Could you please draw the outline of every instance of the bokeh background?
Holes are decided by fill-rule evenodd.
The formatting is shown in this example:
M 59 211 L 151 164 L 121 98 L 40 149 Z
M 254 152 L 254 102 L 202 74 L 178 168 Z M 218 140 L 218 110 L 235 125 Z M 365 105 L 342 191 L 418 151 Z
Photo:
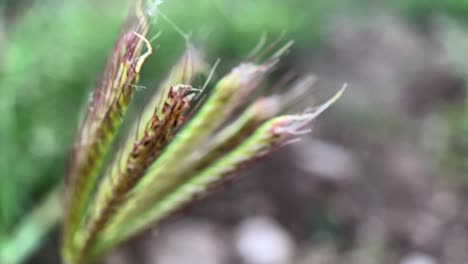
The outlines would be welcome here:
M 161 9 L 183 29 L 193 34 L 195 43 L 202 48 L 209 62 L 222 58 L 221 74 L 244 58 L 265 32 L 273 39 L 282 34 L 297 43 L 283 63 L 283 68 L 299 73 L 313 73 L 320 77 L 320 83 L 313 91 L 318 101 L 331 95 L 345 82 L 350 84 L 345 96 L 314 123 L 314 132 L 299 143 L 287 146 L 243 173 L 240 180 L 156 229 L 133 240 L 111 254 L 105 263 L 222 264 L 240 263 L 249 264 L 392 264 L 468 264 L 468 177 L 468 114 L 465 83 L 468 71 L 468 2 L 464 0 L 288 0 L 197 0 L 191 1 L 167 0 Z M 53 206 L 38 207 L 44 199 L 52 199 L 62 180 L 67 152 L 89 94 L 102 69 L 126 13 L 127 0 L 0 0 L 0 263 L 6 264 L 17 256 L 21 263 L 60 263 L 58 255 L 59 227 L 53 222 L 60 210 Z M 161 21 L 154 27 L 164 33 L 156 42 L 160 47 L 143 72 L 142 84 L 148 88 L 136 96 L 144 97 L 151 93 L 184 49 L 184 41 L 167 23 Z

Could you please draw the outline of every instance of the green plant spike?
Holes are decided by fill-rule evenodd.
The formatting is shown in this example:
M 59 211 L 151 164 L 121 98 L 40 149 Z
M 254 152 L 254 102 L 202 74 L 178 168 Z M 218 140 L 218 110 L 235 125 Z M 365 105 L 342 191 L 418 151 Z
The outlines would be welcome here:
M 184 161 L 180 163 L 176 170 L 167 169 L 166 171 L 172 177 L 161 177 L 157 185 L 153 185 L 150 193 L 143 198 L 134 202 L 137 206 L 127 214 L 127 218 L 121 219 L 119 223 L 115 223 L 115 225 L 125 225 L 131 218 L 136 217 L 152 207 L 166 195 L 179 185 L 204 169 L 240 144 L 257 129 L 260 124 L 278 114 L 281 110 L 289 105 L 294 104 L 297 99 L 303 97 L 308 88 L 312 87 L 316 82 L 316 77 L 306 76 L 298 81 L 283 95 L 276 95 L 265 98 L 258 99 L 246 110 L 238 117 L 236 121 L 213 134 L 206 142 L 199 142 L 198 148 L 192 153 L 188 153 Z
M 105 177 L 100 189 L 98 190 L 96 199 L 89 218 L 87 221 L 87 226 L 77 238 L 77 244 L 79 249 L 84 252 L 80 254 L 86 255 L 86 251 L 93 246 L 94 240 L 97 235 L 106 225 L 120 205 L 124 202 L 128 194 L 138 182 L 146 170 L 163 149 L 166 144 L 172 139 L 174 132 L 183 124 L 185 119 L 184 114 L 190 107 L 190 98 L 194 98 L 188 94 L 194 88 L 187 86 L 176 86 L 169 89 L 170 94 L 164 103 L 165 109 L 159 117 L 156 114 L 154 119 L 147 128 L 143 138 L 135 142 L 132 150 L 128 156 L 123 158 L 118 156 L 113 166 L 109 167 L 109 174 Z
M 139 195 L 143 196 L 148 195 L 148 190 L 157 185 L 161 177 L 171 177 L 174 169 L 178 168 L 183 159 L 188 153 L 192 153 L 197 147 L 199 142 L 201 142 L 218 128 L 226 118 L 234 110 L 233 106 L 238 100 L 259 85 L 264 78 L 269 69 L 266 65 L 243 64 L 236 68 L 229 74 L 219 81 L 212 93 L 199 111 L 177 135 L 161 155 L 149 169 L 135 188 L 128 200 L 119 211 L 113 221 L 109 223 L 109 227 L 127 217 L 128 213 L 132 211 L 136 204 L 132 201 L 138 199 Z
M 251 106 L 233 123 L 216 134 L 212 136 L 214 138 L 207 142 L 205 146 L 200 145 L 198 149 L 193 153 L 187 154 L 187 159 L 175 170 L 168 169 L 167 172 L 171 174 L 171 178 L 163 177 L 160 178 L 157 185 L 153 185 L 151 193 L 138 200 L 133 200 L 136 205 L 127 213 L 127 217 L 114 224 L 117 225 L 126 225 L 131 219 L 140 215 L 151 208 L 176 186 L 187 180 L 188 177 L 195 175 L 221 157 L 237 146 L 251 134 L 260 124 L 276 115 L 280 108 L 279 98 L 275 97 L 266 98 L 260 99 Z
M 179 185 L 164 197 L 163 197 L 150 208 L 140 215 L 135 217 L 124 224 L 120 225 L 118 229 L 109 230 L 99 241 L 98 246 L 95 248 L 94 255 L 99 256 L 108 250 L 129 237 L 163 220 L 178 210 L 211 192 L 210 190 L 226 180 L 228 176 L 242 168 L 253 160 L 264 156 L 276 148 L 285 144 L 290 140 L 308 131 L 304 127 L 334 103 L 344 93 L 345 85 L 338 93 L 326 102 L 309 113 L 282 116 L 274 118 L 266 122 L 262 125 L 249 137 L 233 150 L 200 172 Z
M 161 152 L 165 146 L 172 138 L 177 130 L 182 126 L 186 119 L 185 113 L 190 109 L 192 101 L 201 90 L 195 89 L 188 85 L 194 77 L 202 72 L 206 68 L 199 51 L 192 44 L 188 44 L 185 53 L 173 69 L 168 79 L 163 82 L 159 93 L 150 102 L 136 123 L 121 151 L 122 153 L 116 157 L 112 164 L 108 166 L 107 172 L 97 191 L 97 196 L 93 202 L 94 206 L 90 211 L 90 215 L 85 227 L 77 236 L 77 247 L 83 252 L 79 254 L 85 255 L 88 250 L 93 247 L 94 241 L 99 232 L 112 218 L 116 210 L 125 200 L 128 193 L 132 190 L 146 170 Z M 185 83 L 185 85 L 171 85 L 176 83 Z
M 88 112 L 83 122 L 71 154 L 68 170 L 66 191 L 67 197 L 65 208 L 62 253 L 67 263 L 74 263 L 75 235 L 83 220 L 92 196 L 92 192 L 96 185 L 102 164 L 111 143 L 120 125 L 139 77 L 139 73 L 144 62 L 152 53 L 151 46 L 145 37 L 149 26 L 147 15 L 143 11 L 143 2 L 138 1 L 136 18 L 130 18 L 133 22 L 129 29 L 124 32 L 118 40 L 99 85 L 94 91 Z M 142 50 L 145 44 L 148 50 L 142 54 Z

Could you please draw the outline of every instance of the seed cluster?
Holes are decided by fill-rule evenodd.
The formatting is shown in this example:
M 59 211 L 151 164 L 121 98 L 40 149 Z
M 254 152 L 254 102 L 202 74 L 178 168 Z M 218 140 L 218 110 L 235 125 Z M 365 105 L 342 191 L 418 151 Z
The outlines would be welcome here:
M 195 77 L 204 73 L 207 67 L 199 51 L 189 42 L 184 54 L 135 122 L 133 128 L 105 168 L 101 168 L 104 160 L 112 154 L 110 148 L 124 116 L 138 82 L 140 71 L 145 61 L 152 53 L 152 47 L 147 38 L 150 16 L 160 12 L 155 7 L 159 2 L 141 0 L 136 3 L 136 14 L 129 17 L 127 28 L 118 39 L 100 83 L 93 93 L 88 111 L 79 131 L 70 157 L 63 237 L 63 256 L 66 263 L 81 264 L 93 262 L 108 251 L 132 236 L 163 221 L 176 212 L 205 196 L 229 180 L 236 172 L 281 146 L 297 139 L 300 135 L 310 132 L 309 123 L 340 97 L 344 88 L 328 101 L 320 106 L 294 114 L 283 114 L 285 109 L 292 108 L 305 98 L 308 88 L 315 84 L 315 79 L 309 76 L 298 78 L 296 83 L 285 82 L 280 84 L 291 88 L 284 94 L 257 98 L 253 96 L 292 44 L 288 42 L 263 61 L 259 59 L 241 63 L 218 81 L 210 92 L 206 91 L 216 67 L 213 68 L 202 88 L 195 88 L 192 83 Z M 279 41 L 264 49 L 257 47 L 258 58 L 271 52 Z

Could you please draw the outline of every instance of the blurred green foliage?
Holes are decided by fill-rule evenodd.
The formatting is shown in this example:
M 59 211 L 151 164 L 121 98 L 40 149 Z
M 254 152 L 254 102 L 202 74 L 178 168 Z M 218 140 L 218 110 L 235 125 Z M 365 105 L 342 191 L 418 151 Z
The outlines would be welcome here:
M 28 10 L 8 30 L 4 65 L 1 83 L 1 96 L 2 106 L 1 119 L 6 121 L 1 123 L 3 164 L 1 173 L 4 177 L 1 187 L 1 209 L 2 221 L 0 225 L 4 228 L 11 228 L 12 223 L 30 206 L 34 200 L 55 185 L 60 180 L 66 157 L 65 153 L 70 143 L 83 96 L 92 81 L 92 75 L 99 71 L 106 45 L 111 45 L 111 40 L 117 29 L 116 23 L 120 18 L 110 12 L 108 18 L 104 18 L 89 7 L 84 6 L 78 9 L 70 5 L 59 9 L 43 4 Z M 92 43 L 101 43 L 96 46 Z
M 442 1 L 436 0 L 396 0 L 394 4 L 397 9 L 408 16 L 420 20 L 424 20 L 429 18 L 434 15 L 440 14 L 444 14 L 452 16 L 463 20 L 468 19 L 468 2 L 463 0 L 446 0 Z

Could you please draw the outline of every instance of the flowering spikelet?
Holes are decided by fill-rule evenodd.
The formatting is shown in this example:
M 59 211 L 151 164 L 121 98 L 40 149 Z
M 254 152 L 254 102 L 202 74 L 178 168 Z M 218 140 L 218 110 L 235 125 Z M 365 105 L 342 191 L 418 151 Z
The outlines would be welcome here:
M 168 167 L 165 171 L 171 177 L 164 177 L 158 180 L 158 183 L 152 186 L 152 192 L 147 194 L 146 197 L 136 197 L 132 207 L 134 211 L 125 212 L 127 218 L 132 218 L 132 215 L 138 215 L 138 212 L 145 211 L 154 205 L 155 201 L 161 199 L 170 188 L 185 180 L 186 178 L 199 172 L 221 156 L 231 150 L 239 144 L 257 128 L 264 121 L 275 116 L 278 112 L 280 108 L 279 98 L 273 95 L 272 97 L 259 99 L 246 110 L 235 122 L 214 135 L 204 146 L 200 145 L 193 153 L 187 153 L 184 162 L 180 162 L 177 167 L 172 168 Z M 125 223 L 125 219 L 119 219 Z
M 78 237 L 78 248 L 84 251 L 92 247 L 95 238 L 98 233 L 112 217 L 115 211 L 123 201 L 127 198 L 128 194 L 138 182 L 148 168 L 187 119 L 186 113 L 192 106 L 192 102 L 202 91 L 188 85 L 195 76 L 205 69 L 205 65 L 198 50 L 192 44 L 188 44 L 185 53 L 173 69 L 168 79 L 163 82 L 160 92 L 151 100 L 132 130 L 137 138 L 129 137 L 121 150 L 121 154 L 110 164 L 97 192 L 97 196 L 94 202 L 94 206 L 87 221 L 87 226 Z M 176 83 L 186 83 L 176 85 Z M 143 129 L 139 127 L 143 124 Z
M 180 84 L 191 85 L 194 78 L 198 75 L 205 71 L 207 66 L 200 51 L 191 43 L 187 43 L 186 49 L 183 55 L 172 69 L 167 79 L 163 81 L 157 93 L 149 101 L 142 114 L 141 119 L 136 125 L 149 123 L 155 113 L 154 109 L 157 109 L 156 114 L 160 114 L 163 109 L 161 105 L 169 94 L 168 90 L 173 86 Z M 132 130 L 136 133 L 143 132 L 138 128 L 136 127 Z M 141 135 L 137 135 L 139 138 Z
M 133 217 L 133 211 L 138 210 L 139 204 L 138 202 L 139 196 L 146 196 L 151 194 L 143 190 L 159 184 L 164 181 L 172 177 L 174 170 L 177 170 L 184 161 L 184 157 L 188 157 L 188 153 L 195 151 L 201 142 L 223 123 L 226 118 L 234 110 L 234 106 L 244 97 L 254 90 L 263 80 L 271 67 L 267 65 L 242 64 L 234 69 L 226 76 L 219 81 L 213 92 L 199 111 L 183 130 L 178 133 L 175 139 L 149 169 L 141 181 L 135 189 L 133 197 L 130 197 L 125 206 L 118 212 L 115 222 L 124 221 L 128 217 Z
M 199 149 L 190 154 L 186 154 L 187 157 L 184 162 L 179 165 L 173 174 L 171 169 L 167 168 L 166 172 L 170 173 L 170 178 L 166 177 L 159 180 L 157 185 L 152 186 L 152 192 L 146 197 L 146 201 L 136 201 L 137 207 L 139 211 L 145 211 L 151 208 L 159 201 L 163 199 L 165 195 L 192 176 L 197 174 L 209 166 L 218 159 L 231 151 L 245 140 L 265 121 L 272 118 L 278 114 L 282 108 L 291 103 L 296 99 L 293 92 L 302 87 L 310 87 L 315 83 L 314 79 L 304 78 L 295 85 L 291 91 L 282 96 L 272 96 L 265 98 L 258 99 L 246 110 L 238 117 L 236 121 L 216 133 L 206 142 L 207 146 L 198 146 Z
M 334 97 L 322 105 L 309 112 L 299 114 L 279 116 L 269 120 L 259 127 L 254 131 L 231 151 L 224 156 L 218 157 L 213 163 L 194 173 L 192 177 L 176 186 L 176 188 L 167 193 L 165 197 L 158 202 L 154 202 L 152 208 L 147 208 L 140 216 L 126 222 L 113 232 L 107 234 L 108 236 L 103 238 L 100 245 L 100 249 L 105 249 L 114 245 L 127 237 L 139 232 L 146 228 L 152 224 L 156 224 L 176 211 L 185 205 L 199 199 L 207 194 L 214 187 L 226 180 L 229 175 L 244 167 L 253 161 L 266 155 L 276 148 L 288 143 L 304 133 L 311 132 L 306 127 L 309 123 L 338 99 L 344 91 L 344 86 Z
M 234 148 L 244 140 L 262 123 L 268 119 L 273 117 L 279 111 L 279 102 L 277 97 L 261 98 L 251 106 L 239 117 L 237 121 L 225 128 L 214 136 L 214 138 L 209 141 L 208 146 L 200 146 L 200 149 L 191 155 L 187 155 L 187 161 L 180 163 L 176 172 L 167 167 L 167 172 L 170 173 L 172 180 L 163 179 L 159 181 L 157 185 L 154 185 L 151 193 L 148 196 L 140 197 L 133 203 L 139 206 L 132 207 L 134 211 L 126 212 L 127 219 L 122 219 L 115 225 L 122 224 L 129 226 L 127 221 L 133 215 L 138 215 L 151 209 L 158 201 L 163 199 L 165 195 L 182 182 L 192 175 L 195 175 L 210 165 L 220 157 Z
M 190 86 L 183 85 L 179 85 L 168 89 L 169 94 L 166 98 L 165 102 L 161 104 L 164 108 L 159 115 L 155 113 L 153 118 L 146 128 L 142 137 L 135 142 L 131 151 L 124 159 L 119 155 L 115 165 L 109 167 L 109 174 L 105 176 L 103 183 L 97 193 L 97 198 L 95 202 L 95 206 L 88 221 L 88 226 L 84 233 L 85 237 L 81 238 L 78 244 L 84 247 L 92 247 L 92 241 L 95 237 L 98 231 L 105 225 L 121 202 L 125 200 L 127 194 L 135 185 L 162 150 L 167 143 L 171 140 L 174 134 L 184 122 L 186 118 L 185 114 L 190 108 L 194 94 L 190 94 L 195 90 Z
M 63 253 L 66 258 L 70 258 L 73 250 L 73 238 L 83 218 L 98 177 L 100 169 L 106 153 L 124 114 L 126 110 L 138 79 L 140 70 L 145 60 L 152 52 L 151 46 L 145 37 L 148 31 L 149 24 L 146 16 L 142 10 L 142 3 L 138 1 L 136 14 L 128 19 L 128 29 L 122 33 L 115 46 L 98 87 L 93 92 L 88 110 L 72 150 L 67 175 L 68 186 L 66 191 L 67 197 L 65 212 L 63 240 Z M 148 51 L 142 54 L 142 50 L 146 44 Z
M 169 19 L 158 10 L 159 0 L 139 0 L 136 15 L 129 18 L 127 28 L 118 39 L 101 81 L 93 94 L 88 111 L 80 130 L 70 158 L 63 240 L 62 245 L 64 261 L 70 264 L 90 264 L 121 242 L 154 224 L 159 223 L 180 209 L 206 195 L 215 187 L 228 180 L 233 173 L 310 130 L 308 124 L 339 98 L 343 92 L 344 88 L 323 105 L 295 114 L 289 114 L 291 106 L 307 100 L 307 89 L 315 83 L 315 77 L 301 78 L 286 94 L 252 99 L 253 95 L 293 43 L 287 43 L 262 63 L 248 62 L 242 63 L 218 81 L 208 94 L 205 90 L 215 71 L 218 60 L 201 89 L 192 87 L 193 78 L 206 70 L 206 66 L 200 53 L 188 42 L 186 51 L 134 124 L 133 128 L 106 168 L 101 168 L 103 161 L 109 154 L 110 146 L 136 87 L 142 65 L 152 52 L 151 45 L 146 38 L 149 28 L 149 17 L 155 13 L 164 19 Z M 264 49 L 256 49 L 258 60 L 272 51 L 280 40 Z M 147 52 L 142 52 L 146 44 Z

